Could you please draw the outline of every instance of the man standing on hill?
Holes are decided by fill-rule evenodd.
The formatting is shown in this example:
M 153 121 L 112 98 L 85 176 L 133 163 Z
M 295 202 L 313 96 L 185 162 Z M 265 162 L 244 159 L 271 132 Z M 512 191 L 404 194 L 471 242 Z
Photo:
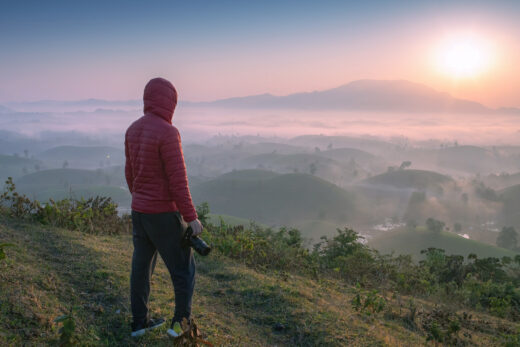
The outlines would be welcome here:
M 144 92 L 144 116 L 135 121 L 127 130 L 125 136 L 125 150 L 126 160 L 125 173 L 128 186 L 132 195 L 133 251 L 131 278 L 132 337 L 142 336 L 147 330 L 162 326 L 164 319 L 150 319 L 148 312 L 148 303 L 150 288 L 150 279 L 158 252 L 166 264 L 173 282 L 175 297 L 175 311 L 168 334 L 178 336 L 173 329 L 174 322 L 181 322 L 183 318 L 190 319 L 192 298 L 195 280 L 195 265 L 192 252 L 190 247 L 182 247 L 181 242 L 183 235 L 183 224 L 187 222 L 191 227 L 195 236 L 202 232 L 202 227 L 191 199 L 179 132 L 172 124 L 172 118 L 177 102 L 177 91 L 170 82 L 161 78 L 154 78 L 147 83 Z

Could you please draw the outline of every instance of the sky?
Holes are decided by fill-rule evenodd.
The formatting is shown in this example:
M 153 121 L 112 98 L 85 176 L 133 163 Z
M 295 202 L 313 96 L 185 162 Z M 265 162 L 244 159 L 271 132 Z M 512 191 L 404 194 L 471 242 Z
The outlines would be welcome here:
M 520 1 L 241 1 L 18 1 L 0 0 L 0 101 L 71 100 L 94 98 L 117 100 L 140 99 L 145 84 L 151 78 L 159 76 L 169 79 L 177 87 L 181 100 L 199 101 L 266 93 L 278 95 L 332 88 L 360 79 L 404 79 L 425 84 L 458 97 L 477 101 L 492 107 L 520 107 Z M 455 48 L 456 60 L 452 57 L 453 46 L 469 41 L 469 47 L 462 56 Z M 472 61 L 475 54 L 483 57 L 482 61 Z M 465 75 L 472 63 L 479 65 Z

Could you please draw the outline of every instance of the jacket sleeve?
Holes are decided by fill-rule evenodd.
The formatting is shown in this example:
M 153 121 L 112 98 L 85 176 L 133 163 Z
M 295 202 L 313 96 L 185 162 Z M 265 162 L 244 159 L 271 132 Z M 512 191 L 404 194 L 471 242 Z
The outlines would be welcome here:
M 188 182 L 187 173 L 182 150 L 180 135 L 176 128 L 172 126 L 166 133 L 161 142 L 160 147 L 160 154 L 168 181 L 170 195 L 175 202 L 181 214 L 186 222 L 190 222 L 198 218 L 196 211 L 194 207 L 189 189 Z
M 131 159 L 129 156 L 129 151 L 128 146 L 127 137 L 125 134 L 125 176 L 126 180 L 130 193 L 134 192 L 133 191 L 133 176 L 131 163 Z

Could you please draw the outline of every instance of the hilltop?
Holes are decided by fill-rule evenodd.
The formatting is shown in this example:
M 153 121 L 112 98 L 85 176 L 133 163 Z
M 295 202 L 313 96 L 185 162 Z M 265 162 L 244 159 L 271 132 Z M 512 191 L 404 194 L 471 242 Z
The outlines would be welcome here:
M 438 302 L 388 292 L 382 287 L 369 291 L 322 274 L 306 275 L 307 270 L 298 266 L 298 254 L 290 255 L 291 243 L 277 251 L 276 243 L 265 249 L 264 239 L 258 234 L 256 247 L 276 253 L 263 255 L 250 252 L 244 257 L 237 257 L 239 253 L 224 254 L 228 241 L 213 239 L 219 245 L 208 258 L 197 257 L 197 282 L 194 300 L 194 316 L 205 339 L 218 346 L 428 346 L 428 336 L 445 336 L 444 324 L 459 324 L 456 335 L 445 338 L 478 346 L 496 346 L 519 340 L 514 331 L 520 327 L 517 323 L 465 308 L 439 306 Z M 91 234 L 22 221 L 1 215 L 0 220 L 0 240 L 12 244 L 5 250 L 7 258 L 0 261 L 0 330 L 0 345 L 25 345 L 58 344 L 59 335 L 55 318 L 71 312 L 76 325 L 73 335 L 85 345 L 168 346 L 173 343 L 162 328 L 136 340 L 130 338 L 129 276 L 132 248 L 131 234 Z M 153 315 L 169 317 L 173 308 L 172 289 L 169 276 L 163 263 L 159 260 L 152 282 L 151 310 Z M 246 241 L 246 230 L 236 227 L 227 231 L 235 234 L 236 244 Z M 384 314 L 374 304 L 384 299 Z M 367 304 L 366 310 L 357 308 L 358 299 Z M 257 256 L 259 263 L 249 262 Z M 440 324 L 435 328 L 430 324 Z

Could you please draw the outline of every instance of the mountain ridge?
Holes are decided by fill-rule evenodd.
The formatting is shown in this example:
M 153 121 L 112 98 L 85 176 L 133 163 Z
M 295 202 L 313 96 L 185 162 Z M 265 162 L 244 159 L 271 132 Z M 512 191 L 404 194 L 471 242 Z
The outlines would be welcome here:
M 431 113 L 449 112 L 454 113 L 477 113 L 484 114 L 493 113 L 516 114 L 520 115 L 520 108 L 514 107 L 505 107 L 491 108 L 475 101 L 457 98 L 446 92 L 440 91 L 426 85 L 402 79 L 387 80 L 367 79 L 362 79 L 349 82 L 334 88 L 294 93 L 286 95 L 276 95 L 267 93 L 197 102 L 189 101 L 180 101 L 179 105 L 188 107 L 192 106 L 255 109 L 297 109 L 320 110 L 373 111 Z M 15 110 L 26 107 L 95 107 L 99 108 L 114 107 L 142 107 L 142 100 L 109 100 L 90 98 L 73 101 L 45 100 L 21 102 L 7 102 L 3 104 Z

